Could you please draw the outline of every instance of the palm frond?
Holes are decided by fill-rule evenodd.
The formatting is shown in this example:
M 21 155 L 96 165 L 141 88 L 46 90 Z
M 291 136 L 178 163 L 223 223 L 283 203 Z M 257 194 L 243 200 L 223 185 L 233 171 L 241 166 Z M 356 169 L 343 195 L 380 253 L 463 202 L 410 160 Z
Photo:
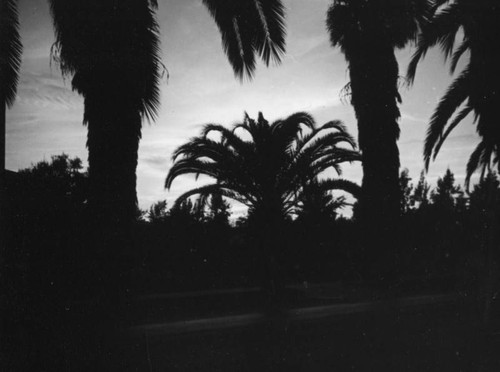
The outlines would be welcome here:
M 19 71 L 21 66 L 22 48 L 21 39 L 19 33 L 19 24 L 17 6 L 17 0 L 2 0 L 0 4 L 0 94 L 3 100 L 0 104 L 6 104 L 8 108 L 13 105 L 16 95 L 19 78 Z
M 211 132 L 217 132 L 221 137 L 221 143 L 226 146 L 234 148 L 236 152 L 252 153 L 253 149 L 252 143 L 244 140 L 235 133 L 234 129 L 232 130 L 218 124 L 213 124 L 212 123 L 204 125 L 201 135 L 206 138 Z
M 174 203 L 173 209 L 180 206 L 183 202 L 192 196 L 196 195 L 200 195 L 205 198 L 202 200 L 207 200 L 207 196 L 216 194 L 232 199 L 250 207 L 252 204 L 246 197 L 232 190 L 226 188 L 222 185 L 218 183 L 214 184 L 211 184 L 190 190 L 179 196 Z
M 434 149 L 434 154 L 438 154 L 442 145 L 449 135 L 458 124 L 473 111 L 473 107 L 469 105 L 468 105 L 460 111 L 449 125 L 443 135 L 441 135 L 439 140 L 436 145 Z
M 192 159 L 188 158 L 176 161 L 169 171 L 167 177 L 165 181 L 165 188 L 170 189 L 171 186 L 174 179 L 182 175 L 189 174 L 202 174 L 206 175 L 215 179 L 225 178 L 225 175 L 218 165 L 208 161 L 197 159 Z
M 322 180 L 317 182 L 317 187 L 321 190 L 339 190 L 347 192 L 357 198 L 360 196 L 361 190 L 361 186 L 351 181 L 344 179 L 328 179 Z
M 258 17 L 261 27 L 258 27 L 256 31 L 256 48 L 265 64 L 268 65 L 272 59 L 276 64 L 280 63 L 285 53 L 285 39 L 286 35 L 285 22 L 285 9 L 281 0 L 253 0 L 258 13 Z
M 236 76 L 241 80 L 245 77 L 252 78 L 256 67 L 256 53 L 260 55 L 265 63 L 269 64 L 271 57 L 275 62 L 280 62 L 285 50 L 284 6 L 280 0 L 242 0 L 238 2 L 214 0 L 202 0 L 208 9 L 218 27 L 221 34 L 223 48 Z
M 412 84 L 415 78 L 418 64 L 420 60 L 424 58 L 428 50 L 439 43 L 446 57 L 450 56 L 453 50 L 456 35 L 461 26 L 461 11 L 458 6 L 451 4 L 447 8 L 435 14 L 431 21 L 424 26 L 418 37 L 416 49 L 407 68 L 407 78 L 409 83 Z
M 470 43 L 468 39 L 465 39 L 454 52 L 450 62 L 450 73 L 454 73 L 456 69 L 458 63 L 463 54 L 470 48 Z
M 466 167 L 466 171 L 465 186 L 468 191 L 470 184 L 470 180 L 473 174 L 482 166 L 484 172 L 486 165 L 483 161 L 484 157 L 488 155 L 488 147 L 486 141 L 482 140 L 480 142 L 470 156 Z
M 469 93 L 470 75 L 470 69 L 465 69 L 457 79 L 455 79 L 439 103 L 432 117 L 428 127 L 424 147 L 424 154 L 425 168 L 428 169 L 431 156 L 436 157 L 437 153 L 433 150 L 439 142 L 442 136 L 449 119 L 451 118 L 453 114 L 462 104 L 468 97 Z
M 227 162 L 232 161 L 236 158 L 235 152 L 229 147 L 219 142 L 203 137 L 195 137 L 185 144 L 181 146 L 174 151 L 173 158 L 174 162 L 180 155 L 187 157 L 194 158 L 207 158 L 215 162 L 223 160 Z

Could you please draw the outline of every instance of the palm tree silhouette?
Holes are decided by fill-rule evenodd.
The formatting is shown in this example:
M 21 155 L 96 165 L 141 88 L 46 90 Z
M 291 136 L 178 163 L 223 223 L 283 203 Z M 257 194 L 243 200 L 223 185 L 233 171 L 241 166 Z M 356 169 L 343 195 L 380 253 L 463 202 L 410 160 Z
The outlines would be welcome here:
M 427 18 L 428 10 L 430 6 L 428 0 L 333 0 L 327 14 L 327 26 L 332 46 L 340 48 L 348 63 L 350 76 L 349 91 L 358 122 L 358 139 L 362 156 L 363 178 L 360 205 L 361 216 L 371 223 L 378 221 L 387 228 L 392 225 L 387 221 L 392 221 L 399 213 L 400 194 L 398 180 L 400 163 L 397 142 L 400 133 L 398 123 L 400 116 L 398 105 L 402 101 L 398 91 L 398 65 L 395 55 L 395 49 L 401 49 L 416 38 L 420 26 Z
M 0 4 L 0 137 L 0 186 L 3 190 L 4 184 L 5 162 L 5 142 L 6 120 L 6 108 L 13 106 L 16 95 L 20 68 L 21 64 L 22 46 L 19 33 L 19 25 L 17 7 L 17 0 L 3 0 Z
M 493 0 L 457 0 L 452 2 L 447 0 L 440 0 L 436 3 L 430 24 L 424 27 L 418 41 L 417 49 L 408 68 L 408 78 L 414 80 L 418 63 L 430 48 L 438 44 L 446 58 L 450 58 L 450 72 L 454 73 L 460 60 L 468 54 L 469 58 L 466 65 L 450 86 L 436 108 L 429 124 L 424 149 L 424 157 L 426 170 L 431 159 L 435 159 L 446 139 L 456 126 L 472 113 L 481 141 L 471 155 L 467 165 L 466 184 L 469 184 L 470 178 L 476 170 L 481 169 L 481 179 L 486 174 L 486 170 L 495 164 L 500 167 L 498 157 L 500 146 L 500 128 L 497 124 L 500 102 L 500 79 L 496 71 L 500 61 L 496 38 L 500 31 L 500 4 Z M 460 38 L 459 45 L 454 44 Z
M 56 36 L 55 56 L 64 74 L 72 75 L 72 88 L 84 97 L 84 122 L 88 127 L 87 145 L 89 152 L 89 177 L 90 183 L 89 204 L 97 216 L 101 216 L 108 222 L 127 221 L 133 218 L 137 204 L 135 171 L 137 166 L 138 148 L 143 117 L 152 120 L 156 117 L 160 103 L 159 83 L 161 78 L 161 64 L 159 54 L 159 29 L 154 17 L 154 1 L 125 0 L 120 2 L 104 0 L 50 0 Z
M 142 119 L 154 120 L 157 116 L 160 103 L 159 85 L 161 78 L 162 65 L 160 60 L 159 29 L 155 19 L 155 11 L 158 5 L 156 0 L 123 0 L 118 2 L 109 0 L 50 0 L 53 21 L 56 33 L 55 56 L 64 74 L 72 75 L 72 87 L 84 97 L 84 122 L 88 127 L 87 147 L 89 151 L 90 205 L 109 220 L 132 220 L 137 206 L 136 183 L 136 171 Z M 204 4 L 208 7 L 222 34 L 223 45 L 236 75 L 242 78 L 247 74 L 250 78 L 255 68 L 255 57 L 258 53 L 267 64 L 272 59 L 279 61 L 284 51 L 284 29 L 283 25 L 284 9 L 280 1 L 256 1 L 241 3 L 204 0 Z M 250 3 L 254 9 L 250 12 Z
M 188 191 L 179 197 L 174 205 L 178 205 L 193 195 L 199 195 L 202 201 L 210 195 L 219 195 L 239 202 L 249 207 L 249 222 L 257 234 L 259 255 L 268 267 L 271 282 L 275 283 L 276 279 L 275 257 L 281 248 L 279 238 L 281 228 L 286 218 L 297 214 L 303 204 L 303 194 L 309 192 L 313 186 L 319 192 L 332 189 L 338 189 L 356 193 L 359 187 L 355 183 L 340 179 L 324 178 L 326 171 L 332 168 L 337 174 L 341 174 L 341 163 L 360 160 L 360 155 L 355 149 L 355 140 L 350 136 L 342 123 L 338 121 L 331 121 L 317 128 L 312 117 L 306 113 L 300 112 L 270 124 L 260 112 L 257 120 L 251 119 L 246 113 L 242 123 L 236 124 L 232 130 L 218 124 L 206 124 L 200 137 L 195 137 L 175 151 L 173 157 L 174 163 L 166 178 L 165 187 L 169 188 L 177 177 L 187 174 L 206 175 L 213 178 L 216 182 Z
M 360 160 L 359 154 L 355 149 L 355 141 L 340 121 L 332 121 L 316 128 L 313 118 L 309 114 L 300 112 L 270 124 L 260 112 L 257 120 L 251 119 L 246 113 L 242 123 L 236 124 L 232 130 L 217 124 L 206 124 L 200 137 L 195 137 L 175 151 L 173 157 L 174 163 L 166 178 L 165 187 L 170 188 L 173 182 L 178 176 L 186 174 L 203 174 L 215 179 L 217 182 L 188 191 L 179 197 L 175 204 L 177 205 L 193 195 L 204 197 L 214 194 L 218 194 L 237 201 L 249 207 L 249 213 L 258 220 L 265 220 L 267 225 L 272 225 L 280 222 L 296 213 L 301 200 L 301 193 L 313 185 L 319 190 L 341 189 L 355 194 L 359 186 L 349 181 L 338 179 L 317 179 L 328 167 L 341 174 L 341 163 Z M 211 133 L 217 133 L 218 139 L 211 138 Z M 241 130 L 241 136 L 237 134 Z

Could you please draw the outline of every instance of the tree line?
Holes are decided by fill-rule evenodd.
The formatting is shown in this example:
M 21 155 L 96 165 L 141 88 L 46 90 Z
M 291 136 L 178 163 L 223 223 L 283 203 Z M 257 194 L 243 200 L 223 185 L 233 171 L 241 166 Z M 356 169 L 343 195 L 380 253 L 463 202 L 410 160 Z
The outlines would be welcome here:
M 394 51 L 416 43 L 417 49 L 408 69 L 408 77 L 411 81 L 416 75 L 416 66 L 429 48 L 439 43 L 446 57 L 450 56 L 452 72 L 463 55 L 469 53 L 469 62 L 440 102 L 430 123 L 424 153 L 427 166 L 431 156 L 435 156 L 449 133 L 469 114 L 474 113 L 481 141 L 468 163 L 468 175 L 478 168 L 485 169 L 498 162 L 498 126 L 494 125 L 498 96 L 495 70 L 497 54 L 493 48 L 500 11 L 494 0 L 482 0 L 474 3 L 464 0 L 412 0 L 398 1 L 333 0 L 327 14 L 327 28 L 333 47 L 339 47 L 345 56 L 349 67 L 350 82 L 348 88 L 357 119 L 363 171 L 362 193 L 360 209 L 369 221 L 377 220 L 382 230 L 390 228 L 390 221 L 397 217 L 400 197 L 398 186 L 399 153 L 396 142 L 399 136 L 398 120 L 400 116 L 398 105 L 402 101 L 398 91 L 399 70 Z M 143 119 L 155 120 L 159 107 L 159 86 L 162 68 L 159 40 L 159 27 L 155 19 L 158 2 L 148 0 L 126 0 L 117 5 L 112 1 L 51 0 L 50 4 L 56 38 L 52 54 L 64 74 L 72 77 L 72 87 L 84 97 L 84 122 L 88 127 L 90 205 L 96 208 L 95 215 L 111 223 L 134 218 L 137 200 L 135 188 L 138 146 Z M 279 63 L 285 53 L 285 8 L 280 0 L 245 1 L 237 3 L 203 0 L 220 31 L 223 48 L 237 78 L 253 77 L 258 56 L 267 64 L 273 61 Z M 21 57 L 21 44 L 18 31 L 19 25 L 15 0 L 3 1 L 2 20 L 6 31 L 0 35 L 3 47 L 2 70 L 2 107 L 13 104 Z M 461 39 L 461 44 L 455 49 L 455 39 Z M 452 116 L 464 104 L 463 110 Z

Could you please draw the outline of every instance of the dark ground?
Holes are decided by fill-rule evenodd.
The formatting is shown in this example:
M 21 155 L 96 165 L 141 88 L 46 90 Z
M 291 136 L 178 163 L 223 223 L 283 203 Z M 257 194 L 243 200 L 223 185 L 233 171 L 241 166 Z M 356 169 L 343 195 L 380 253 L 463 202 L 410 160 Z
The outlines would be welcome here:
M 138 332 L 124 336 L 115 350 L 112 365 L 122 371 L 441 371 L 500 371 L 500 327 L 490 327 L 486 329 L 476 321 L 471 304 L 456 302 L 408 307 L 403 308 L 391 305 L 363 313 L 338 315 L 314 320 L 292 320 L 283 316 L 265 320 L 252 325 L 221 330 L 164 334 L 160 332 Z

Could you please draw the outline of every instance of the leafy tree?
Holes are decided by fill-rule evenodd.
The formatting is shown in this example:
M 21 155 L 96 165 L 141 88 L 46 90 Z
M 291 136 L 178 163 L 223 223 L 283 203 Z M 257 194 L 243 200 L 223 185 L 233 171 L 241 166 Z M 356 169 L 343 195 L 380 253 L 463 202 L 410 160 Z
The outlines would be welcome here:
M 68 154 L 64 154 L 52 156 L 50 162 L 44 160 L 35 164 L 28 168 L 19 171 L 18 175 L 22 183 L 22 188 L 27 188 L 34 196 L 24 195 L 31 198 L 35 197 L 40 199 L 36 203 L 42 203 L 49 209 L 58 208 L 59 203 L 47 199 L 57 198 L 62 200 L 69 198 L 82 206 L 87 199 L 87 173 L 83 171 L 82 161 L 78 157 L 70 158 Z
M 177 223 L 184 224 L 189 224 L 199 222 L 201 222 L 200 218 L 203 214 L 199 211 L 199 204 L 193 203 L 190 199 L 186 199 L 179 203 L 176 203 L 170 210 L 170 215 L 173 220 Z
M 498 112 L 500 105 L 500 80 L 497 71 L 500 60 L 496 38 L 500 30 L 500 4 L 494 0 L 479 0 L 475 1 L 463 0 L 436 0 L 431 22 L 424 29 L 419 38 L 417 49 L 408 68 L 408 75 L 411 81 L 415 76 L 418 63 L 430 48 L 439 44 L 445 58 L 449 58 L 450 71 L 454 74 L 460 60 L 465 56 L 469 57 L 465 66 L 447 90 L 435 110 L 428 127 L 424 150 L 426 169 L 431 159 L 435 159 L 443 143 L 456 126 L 472 113 L 480 138 L 480 142 L 472 154 L 467 165 L 466 184 L 468 184 L 472 175 L 476 170 L 481 169 L 481 177 L 484 177 L 486 171 L 492 165 L 500 166 L 498 159 L 500 143 L 500 131 L 497 124 Z M 461 42 L 455 46 L 457 38 Z
M 498 176 L 495 172 L 490 172 L 477 184 L 475 185 L 473 190 L 470 194 L 470 208 L 479 215 L 486 215 L 489 204 L 491 197 L 491 189 L 498 194 L 500 190 L 499 188 L 500 182 Z M 500 195 L 497 195 L 495 199 L 500 203 Z
M 334 221 L 338 215 L 338 210 L 348 205 L 345 196 L 335 196 L 328 190 L 319 188 L 317 183 L 313 182 L 309 185 L 308 185 L 300 195 L 300 206 L 297 213 L 298 215 L 298 221 L 305 223 L 308 225 L 324 226 L 328 223 Z
M 86 208 L 86 202 L 88 194 L 88 174 L 84 172 L 81 160 L 77 157 L 71 158 L 66 154 L 51 156 L 51 161 L 41 161 L 28 168 L 20 170 L 16 176 L 16 184 L 9 192 L 9 200 L 11 204 L 11 213 L 9 217 L 10 231 L 13 241 L 11 246 L 36 259 L 43 259 L 59 248 L 68 250 L 63 241 L 72 239 L 71 235 L 77 230 L 85 230 L 81 224 Z
M 84 97 L 84 122 L 88 127 L 87 146 L 89 150 L 90 203 L 104 218 L 112 223 L 132 220 L 135 215 L 137 201 L 136 190 L 136 172 L 139 143 L 143 118 L 154 120 L 158 113 L 160 102 L 159 88 L 162 66 L 160 59 L 159 28 L 155 18 L 155 12 L 159 2 L 155 0 L 123 0 L 118 2 L 113 0 L 49 0 L 56 34 L 56 57 L 63 73 L 72 76 L 72 88 Z M 242 77 L 246 74 L 251 77 L 255 67 L 255 54 L 260 55 L 266 64 L 272 59 L 279 61 L 284 51 L 284 9 L 280 0 L 233 2 L 209 0 L 203 0 L 221 31 L 223 46 L 236 75 Z
M 431 196 L 431 200 L 434 205 L 443 209 L 450 211 L 459 205 L 459 199 L 463 196 L 463 192 L 459 185 L 455 185 L 455 181 L 454 174 L 448 168 L 443 177 L 438 178 L 437 185 L 436 189 L 432 191 Z
M 350 81 L 348 87 L 358 122 L 358 139 L 362 157 L 363 174 L 362 191 L 360 202 L 360 215 L 366 219 L 366 225 L 372 226 L 376 236 L 389 236 L 395 218 L 400 214 L 400 190 L 398 180 L 400 163 L 397 142 L 399 135 L 398 121 L 400 117 L 398 105 L 402 100 L 398 91 L 398 65 L 395 54 L 395 49 L 400 49 L 415 40 L 419 29 L 427 20 L 431 2 L 423 0 L 333 0 L 327 14 L 327 26 L 332 46 L 340 48 L 348 62 Z
M 162 201 L 159 201 L 155 203 L 150 207 L 148 212 L 147 213 L 147 217 L 150 222 L 155 223 L 164 222 L 169 215 L 166 199 Z
M 425 178 L 425 173 L 426 172 L 422 171 L 418 182 L 411 197 L 411 206 L 416 208 L 428 206 L 429 202 L 429 197 L 430 187 Z
M 404 214 L 408 212 L 411 206 L 411 198 L 413 189 L 413 185 L 411 183 L 411 177 L 409 177 L 409 170 L 406 168 L 401 171 L 399 179 L 399 183 L 402 197 L 401 200 L 401 213 Z
M 223 197 L 219 194 L 212 194 L 210 198 L 208 214 L 207 219 L 215 224 L 222 226 L 229 226 L 230 207 L 229 203 L 225 201 Z

